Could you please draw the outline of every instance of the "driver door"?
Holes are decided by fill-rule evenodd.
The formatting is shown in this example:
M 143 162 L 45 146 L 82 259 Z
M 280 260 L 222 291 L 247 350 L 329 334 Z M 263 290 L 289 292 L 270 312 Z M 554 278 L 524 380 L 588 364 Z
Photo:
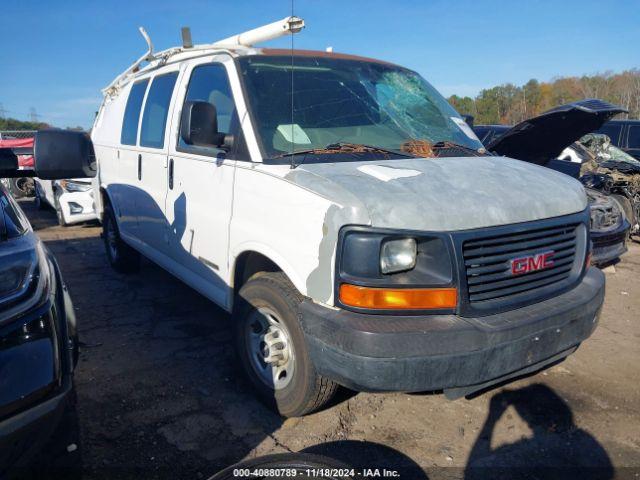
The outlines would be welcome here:
M 198 147 L 186 144 L 179 135 L 180 118 L 175 117 L 174 122 L 175 126 L 171 141 L 168 168 L 168 186 L 165 204 L 165 211 L 168 224 L 168 244 L 171 258 L 175 267 L 175 274 L 210 299 L 223 306 L 228 303 L 228 241 L 236 158 L 235 151 L 227 152 L 218 149 Z M 238 117 L 230 84 L 228 71 L 234 68 L 229 58 L 222 61 L 195 62 L 187 68 L 175 113 L 181 112 L 184 101 L 205 101 L 216 106 L 219 132 L 232 134 L 239 139 Z

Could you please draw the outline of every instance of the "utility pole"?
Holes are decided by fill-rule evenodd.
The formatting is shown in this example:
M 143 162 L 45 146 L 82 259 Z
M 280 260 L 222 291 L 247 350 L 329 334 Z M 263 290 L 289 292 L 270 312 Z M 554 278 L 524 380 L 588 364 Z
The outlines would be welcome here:
M 30 121 L 35 123 L 38 122 L 38 118 L 39 116 L 37 113 L 35 108 L 33 107 L 31 107 L 29 113 L 29 115 Z
M 6 118 L 5 117 L 6 112 L 2 103 L 0 103 L 0 119 Z

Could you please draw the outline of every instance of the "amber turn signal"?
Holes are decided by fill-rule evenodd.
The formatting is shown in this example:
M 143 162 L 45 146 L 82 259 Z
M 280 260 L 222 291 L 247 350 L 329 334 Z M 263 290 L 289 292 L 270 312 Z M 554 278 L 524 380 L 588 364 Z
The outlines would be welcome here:
M 448 309 L 455 308 L 457 304 L 457 289 L 453 288 L 396 289 L 363 287 L 349 284 L 341 284 L 339 291 L 339 298 L 343 305 L 367 309 L 383 309 L 387 310 L 396 309 Z

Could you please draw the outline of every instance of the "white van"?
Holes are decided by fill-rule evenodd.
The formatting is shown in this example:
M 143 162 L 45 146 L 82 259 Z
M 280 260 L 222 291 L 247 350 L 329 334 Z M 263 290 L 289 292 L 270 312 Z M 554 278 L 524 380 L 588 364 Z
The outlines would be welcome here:
M 589 265 L 589 210 L 581 183 L 550 169 L 488 154 L 460 116 L 432 86 L 411 70 L 387 62 L 330 52 L 262 49 L 245 44 L 273 37 L 274 28 L 290 34 L 299 20 L 293 18 L 210 45 L 179 47 L 155 54 L 151 50 L 109 86 L 91 133 L 99 172 L 105 246 L 110 263 L 121 272 L 135 270 L 143 254 L 234 315 L 238 354 L 247 375 L 260 394 L 286 416 L 304 415 L 328 402 L 339 384 L 360 391 L 443 391 L 450 399 L 464 396 L 510 378 L 539 370 L 568 356 L 593 332 L 604 297 L 604 275 Z

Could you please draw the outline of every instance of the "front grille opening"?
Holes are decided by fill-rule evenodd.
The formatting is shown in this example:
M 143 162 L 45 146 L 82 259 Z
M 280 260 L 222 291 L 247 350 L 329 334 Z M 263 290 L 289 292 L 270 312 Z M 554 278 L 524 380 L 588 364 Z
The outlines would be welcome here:
M 468 240 L 463 243 L 463 254 L 466 273 L 468 298 L 471 304 L 482 302 L 507 300 L 511 297 L 525 293 L 534 294 L 551 285 L 565 281 L 571 274 L 575 263 L 578 244 L 577 231 L 578 223 L 549 227 L 538 227 L 500 235 L 490 235 L 477 239 Z M 533 257 L 551 251 L 552 265 L 516 274 L 512 273 L 512 260 Z

